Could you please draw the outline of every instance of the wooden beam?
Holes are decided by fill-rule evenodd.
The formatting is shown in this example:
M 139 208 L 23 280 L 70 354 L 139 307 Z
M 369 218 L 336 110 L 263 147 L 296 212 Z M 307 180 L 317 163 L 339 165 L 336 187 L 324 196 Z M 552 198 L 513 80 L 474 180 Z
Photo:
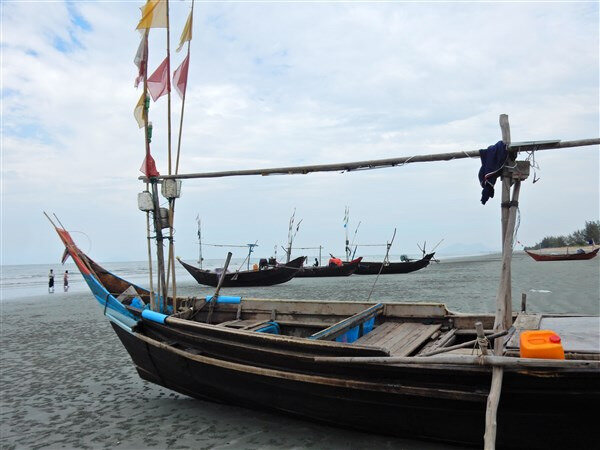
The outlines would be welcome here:
M 224 171 L 168 175 L 159 176 L 155 179 L 181 179 L 216 178 L 238 176 L 251 176 L 258 175 L 262 176 L 275 175 L 307 174 L 317 172 L 341 172 L 357 170 L 365 170 L 399 166 L 410 163 L 444 161 L 468 158 L 479 158 L 479 150 L 471 150 L 446 153 L 421 155 L 373 160 L 340 163 L 272 168 Z M 535 141 L 524 143 L 515 143 L 508 148 L 514 152 L 526 152 L 596 145 L 600 145 L 600 138 L 565 141 Z M 142 175 L 139 180 L 147 180 Z
M 334 324 L 329 327 L 310 336 L 310 339 L 323 340 L 332 340 L 341 335 L 350 329 L 383 312 L 384 304 L 380 303 L 365 309 L 365 310 Z
M 387 357 L 383 356 L 379 357 L 314 357 L 314 362 L 355 364 L 411 365 L 466 365 L 499 367 L 519 369 L 526 368 L 546 369 L 554 371 L 562 369 L 587 369 L 600 370 L 600 361 L 594 360 L 565 360 L 522 358 L 499 356 L 443 355 L 444 356 L 424 357 L 395 357 L 391 356 Z

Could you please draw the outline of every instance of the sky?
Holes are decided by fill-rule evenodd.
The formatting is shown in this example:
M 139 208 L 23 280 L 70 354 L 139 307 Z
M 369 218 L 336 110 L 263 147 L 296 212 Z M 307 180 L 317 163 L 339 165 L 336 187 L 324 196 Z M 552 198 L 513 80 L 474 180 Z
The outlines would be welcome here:
M 196 2 L 181 153 L 181 173 L 343 162 L 487 148 L 501 139 L 498 115 L 509 114 L 513 142 L 552 139 L 569 140 L 599 137 L 599 7 L 597 2 Z M 2 264 L 55 263 L 62 254 L 61 243 L 41 211 L 57 214 L 81 248 L 98 261 L 144 260 L 147 252 L 145 214 L 137 209 L 137 193 L 145 188 L 138 178 L 144 154 L 143 132 L 134 121 L 133 109 L 141 93 L 133 87 L 137 69 L 132 62 L 141 38 L 135 30 L 143 1 L 1 2 L 2 153 L 1 158 Z M 204 243 L 240 245 L 257 242 L 256 257 L 272 256 L 275 247 L 286 244 L 290 214 L 302 220 L 294 245 L 300 247 L 325 246 L 324 253 L 342 254 L 344 246 L 343 209 L 350 207 L 350 235 L 360 222 L 355 244 L 384 244 L 397 228 L 391 256 L 419 254 L 417 243 L 439 244 L 440 255 L 500 250 L 500 194 L 482 206 L 477 175 L 480 163 L 477 158 L 348 173 L 186 180 L 175 209 L 176 254 L 189 261 L 197 257 L 196 216 L 201 216 Z M 518 241 L 529 246 L 548 235 L 568 234 L 583 227 L 585 220 L 599 220 L 599 148 L 595 146 L 535 153 L 537 183 L 530 176 L 521 189 Z M 167 96 L 151 104 L 150 117 L 154 127 L 152 150 L 159 172 L 167 173 Z M 171 0 L 171 47 L 175 48 L 192 2 Z M 153 71 L 166 56 L 166 30 L 151 30 L 149 71 Z M 172 92 L 172 142 L 175 150 L 182 101 Z M 224 258 L 227 248 L 204 247 L 206 258 Z M 363 247 L 358 254 L 383 254 L 385 248 Z M 177 68 L 185 54 L 172 51 L 172 69 Z M 245 250 L 233 247 L 234 257 L 244 257 Z M 297 251 L 315 257 L 317 250 Z

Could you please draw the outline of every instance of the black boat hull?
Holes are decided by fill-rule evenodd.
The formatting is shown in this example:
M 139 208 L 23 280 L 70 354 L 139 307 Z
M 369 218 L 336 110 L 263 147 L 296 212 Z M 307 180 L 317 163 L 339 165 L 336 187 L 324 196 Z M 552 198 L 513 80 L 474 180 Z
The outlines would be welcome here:
M 286 264 L 255 271 L 242 271 L 225 274 L 225 278 L 223 284 L 224 287 L 248 287 L 269 286 L 284 283 L 292 279 L 297 273 L 305 258 L 301 257 L 294 260 Z M 216 287 L 219 280 L 220 274 L 206 270 L 199 269 L 180 260 L 180 262 L 199 284 Z
M 266 366 L 250 360 L 252 353 L 242 356 L 225 353 L 219 358 L 174 347 L 139 333 L 132 333 L 113 323 L 113 327 L 132 358 L 140 376 L 146 380 L 192 397 L 247 407 L 289 414 L 329 424 L 385 434 L 482 446 L 485 420 L 486 399 L 491 379 L 490 368 L 428 367 L 361 366 L 356 368 L 309 362 L 293 370 L 273 360 Z M 596 431 L 596 414 L 592 408 L 600 399 L 599 381 L 596 373 L 583 373 L 578 377 L 557 375 L 550 377 L 522 371 L 505 372 L 498 417 L 497 448 L 598 448 L 600 440 Z
M 400 274 L 413 272 L 419 270 L 428 266 L 435 253 L 425 255 L 421 260 L 405 262 L 394 262 L 386 264 L 382 262 L 368 262 L 362 261 L 358 266 L 358 268 L 355 273 L 361 275 L 377 275 L 381 269 L 381 274 Z

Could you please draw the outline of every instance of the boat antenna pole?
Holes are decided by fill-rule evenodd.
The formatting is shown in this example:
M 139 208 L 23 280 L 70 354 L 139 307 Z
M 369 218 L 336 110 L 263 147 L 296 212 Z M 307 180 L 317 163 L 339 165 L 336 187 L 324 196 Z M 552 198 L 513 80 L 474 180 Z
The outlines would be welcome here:
M 201 220 L 198 215 L 197 218 L 197 224 L 198 228 L 197 232 L 198 238 L 199 248 L 199 252 L 198 263 L 201 270 L 202 268 L 203 259 L 202 254 L 202 245 L 201 224 Z
M 394 232 L 391 241 L 390 240 L 387 244 L 387 248 L 386 253 L 384 260 L 381 265 L 380 269 L 374 282 L 368 297 L 367 302 L 369 301 L 371 297 L 384 266 L 386 261 L 388 260 L 389 252 L 390 249 L 394 240 L 396 233 L 396 229 L 395 227 Z
M 295 215 L 296 209 L 295 207 L 289 222 L 288 237 L 288 246 L 287 250 L 283 249 L 287 252 L 286 259 L 286 264 L 290 262 L 293 242 L 294 239 L 299 230 L 300 225 L 302 221 L 302 219 L 297 223 L 295 232 L 293 230 L 295 219 Z
M 353 253 L 351 257 L 352 261 L 355 257 L 355 256 L 357 249 L 357 245 L 355 245 L 355 241 L 357 236 L 357 233 L 361 223 L 361 221 L 360 220 L 355 230 L 352 241 L 350 245 L 350 247 L 354 247 L 354 249 Z
M 345 240 L 345 249 L 346 261 L 349 261 L 351 250 L 349 246 L 348 226 L 349 216 L 349 207 L 345 206 L 344 220 Z

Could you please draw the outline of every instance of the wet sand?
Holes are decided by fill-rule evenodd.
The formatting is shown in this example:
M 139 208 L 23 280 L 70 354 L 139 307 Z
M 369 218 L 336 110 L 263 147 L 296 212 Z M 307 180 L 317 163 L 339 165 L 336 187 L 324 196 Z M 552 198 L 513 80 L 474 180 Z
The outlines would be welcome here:
M 379 449 L 429 449 L 458 448 L 440 444 L 386 437 L 326 426 L 285 416 L 196 400 L 154 385 L 140 379 L 129 357 L 90 293 L 58 293 L 2 302 L 0 343 L 1 373 L 0 448 L 119 448 L 134 449 L 153 448 L 308 449 L 374 448 Z

